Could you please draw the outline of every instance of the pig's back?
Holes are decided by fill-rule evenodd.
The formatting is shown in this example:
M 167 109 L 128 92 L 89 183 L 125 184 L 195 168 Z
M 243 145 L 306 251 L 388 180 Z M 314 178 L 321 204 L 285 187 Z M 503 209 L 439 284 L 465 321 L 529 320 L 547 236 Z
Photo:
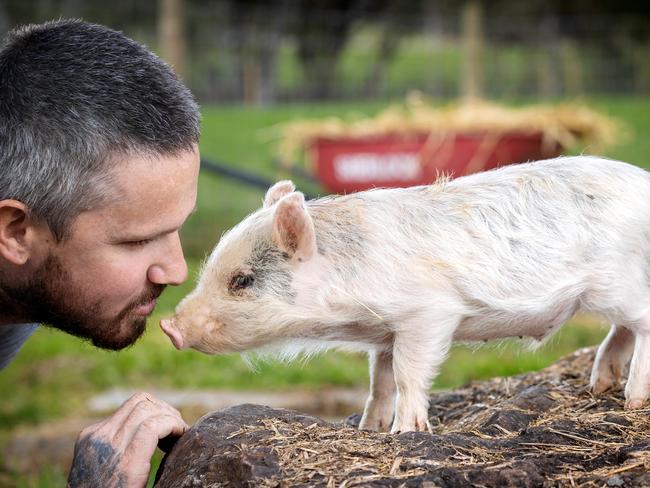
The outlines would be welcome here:
M 613 276 L 624 276 L 629 266 L 650 266 L 650 173 L 625 163 L 590 157 L 568 157 L 507 167 L 425 187 L 372 191 L 346 197 L 348 204 L 352 204 L 359 219 L 356 231 L 363 240 L 363 260 L 369 261 L 369 266 L 392 278 L 396 288 L 411 289 L 416 282 L 427 282 L 427 275 L 442 276 L 469 301 L 516 312 L 518 305 L 536 299 L 542 308 L 566 299 L 570 301 L 582 296 L 585 302 L 589 302 L 590 292 L 587 288 Z
M 415 217 L 418 213 L 439 231 L 454 232 L 458 227 L 473 238 L 484 237 L 497 242 L 506 236 L 513 242 L 525 239 L 539 240 L 545 236 L 566 240 L 583 238 L 590 228 L 629 237 L 643 230 L 646 235 L 650 229 L 650 173 L 626 163 L 591 157 L 566 157 L 526 164 L 514 165 L 429 186 L 405 190 L 404 195 L 396 195 L 397 207 L 402 206 L 406 215 L 411 214 Z M 398 213 L 397 218 L 403 221 L 405 216 Z
M 630 164 L 594 157 L 579 156 L 559 158 L 533 163 L 514 165 L 430 185 L 405 189 L 379 190 L 359 194 L 359 205 L 372 226 L 391 230 L 417 241 L 420 233 L 430 240 L 431 234 L 461 234 L 473 241 L 488 238 L 487 244 L 509 237 L 514 244 L 517 240 L 553 237 L 562 240 L 583 237 L 586 229 L 617 230 L 618 235 L 638 232 L 639 227 L 650 230 L 650 173 Z M 436 246 L 445 244 L 436 238 Z

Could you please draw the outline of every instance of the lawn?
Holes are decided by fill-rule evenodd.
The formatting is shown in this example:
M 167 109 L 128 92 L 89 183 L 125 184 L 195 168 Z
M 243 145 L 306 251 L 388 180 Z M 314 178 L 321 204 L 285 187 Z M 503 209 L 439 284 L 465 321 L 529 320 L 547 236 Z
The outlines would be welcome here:
M 113 387 L 145 389 L 160 388 L 296 389 L 315 389 L 324 386 L 358 386 L 367 384 L 366 361 L 362 356 L 331 352 L 315 358 L 306 364 L 263 364 L 258 372 L 250 371 L 238 356 L 208 357 L 192 351 L 176 352 L 157 327 L 158 320 L 172 312 L 175 305 L 193 286 L 191 279 L 187 284 L 166 290 L 150 322 L 150 327 L 143 340 L 128 350 L 117 353 L 101 351 L 56 331 L 42 328 L 27 343 L 13 362 L 0 375 L 0 391 L 5 392 L 0 408 L 0 449 L 12 430 L 22 426 L 37 425 L 64 417 L 85 415 L 85 402 L 94 394 Z M 258 109 L 235 107 L 204 107 L 201 149 L 205 158 L 225 161 L 233 166 L 274 180 L 284 176 L 274 168 L 274 143 L 267 130 L 275 124 L 296 118 L 375 112 L 386 105 L 376 103 L 297 105 Z M 471 380 L 518 373 L 543 367 L 563 355 L 578 348 L 598 343 L 607 331 L 591 317 L 578 317 L 545 346 L 534 352 L 527 351 L 515 342 L 507 341 L 473 350 L 465 346 L 456 346 L 435 383 L 435 388 L 449 388 Z M 223 232 L 261 204 L 264 191 L 208 174 L 202 174 L 199 183 L 198 210 L 185 225 L 182 235 L 193 277 L 202 260 Z M 644 135 L 650 132 L 650 99 L 628 98 L 604 98 L 590 101 L 591 106 L 624 121 L 631 130 L 629 141 L 609 150 L 606 155 L 649 168 L 650 140 Z M 30 479 L 22 478 L 21 486 L 54 486 L 61 481 L 61 473 L 45 468 Z M 312 193 L 319 190 L 312 186 L 306 186 Z

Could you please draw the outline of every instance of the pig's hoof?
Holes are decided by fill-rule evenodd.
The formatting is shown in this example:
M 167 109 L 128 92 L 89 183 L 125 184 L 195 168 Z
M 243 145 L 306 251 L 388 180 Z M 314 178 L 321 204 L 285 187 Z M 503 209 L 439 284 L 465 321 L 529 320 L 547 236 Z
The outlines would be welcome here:
M 432 434 L 433 430 L 429 421 L 426 419 L 423 421 L 417 418 L 416 423 L 416 431 L 421 432 L 428 432 Z
M 409 425 L 409 424 L 405 422 L 394 422 L 391 429 L 390 433 L 393 434 L 398 434 L 406 432 L 414 431 L 416 427 L 412 424 Z
M 390 422 L 386 423 L 379 421 L 369 421 L 367 422 L 363 422 L 359 424 L 359 430 L 365 430 L 379 432 L 386 432 L 390 426 Z
M 369 401 L 367 405 L 359 425 L 359 430 L 369 430 L 381 432 L 385 432 L 389 431 L 393 422 L 394 414 L 394 408 L 391 400 L 383 401 L 379 401 L 374 399 Z
M 604 362 L 600 362 L 599 364 L 595 365 L 592 372 L 590 384 L 592 393 L 595 395 L 599 395 L 617 385 L 621 376 L 622 369 L 618 364 L 612 363 L 608 364 Z
M 407 423 L 408 422 L 394 423 L 394 424 L 391 430 L 391 434 L 398 434 L 402 433 L 415 431 L 416 432 L 425 432 L 434 433 L 428 419 L 423 421 L 424 420 L 415 419 L 415 421 Z
M 591 384 L 591 392 L 595 395 L 599 395 L 610 389 L 615 386 L 615 381 L 611 379 L 606 379 L 600 378 Z
M 369 416 L 367 419 L 364 415 L 359 425 L 359 430 L 368 430 L 380 432 L 386 432 L 390 429 L 393 419 L 392 412 L 389 417 L 388 415 L 382 416 Z
M 386 432 L 391 428 L 392 418 L 389 420 L 376 419 L 364 422 L 362 421 L 359 425 L 359 430 L 369 430 L 379 432 Z
M 625 405 L 625 409 L 628 410 L 632 410 L 639 409 L 643 408 L 644 402 L 644 401 L 645 400 L 636 398 L 637 399 L 630 399 L 626 401 Z

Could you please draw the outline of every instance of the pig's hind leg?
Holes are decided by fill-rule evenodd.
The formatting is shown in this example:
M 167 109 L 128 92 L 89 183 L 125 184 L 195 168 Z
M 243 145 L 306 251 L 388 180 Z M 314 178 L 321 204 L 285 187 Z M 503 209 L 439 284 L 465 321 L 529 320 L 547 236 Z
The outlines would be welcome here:
M 370 383 L 370 391 L 359 427 L 364 430 L 387 431 L 390 427 L 393 419 L 395 395 L 396 390 L 393 369 L 393 356 L 391 351 L 379 350 L 369 352 Z
M 650 393 L 650 311 L 647 311 L 634 331 L 635 333 L 634 349 L 632 357 L 628 379 L 625 390 L 625 396 L 626 400 L 625 407 L 628 409 L 642 408 Z
M 591 374 L 590 384 L 592 392 L 597 395 L 607 390 L 616 385 L 621 378 L 625 367 L 631 356 L 634 346 L 634 333 L 628 328 L 618 325 L 612 325 L 610 331 L 599 347 L 594 362 Z
M 428 418 L 429 388 L 432 380 L 437 374 L 440 366 L 445 359 L 451 345 L 454 331 L 458 325 L 460 319 L 450 316 L 434 321 L 431 316 L 424 320 L 411 321 L 407 324 L 402 324 L 399 330 L 395 332 L 393 348 L 393 366 L 397 391 L 394 422 L 392 426 L 391 433 L 414 431 L 432 431 Z

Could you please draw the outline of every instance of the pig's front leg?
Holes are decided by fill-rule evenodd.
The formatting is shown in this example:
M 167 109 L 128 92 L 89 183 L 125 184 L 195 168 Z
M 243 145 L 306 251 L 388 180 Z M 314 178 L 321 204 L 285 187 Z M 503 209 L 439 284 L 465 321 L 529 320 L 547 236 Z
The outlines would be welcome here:
M 590 385 L 593 393 L 597 395 L 616 385 L 622 376 L 624 368 L 629 360 L 633 350 L 634 342 L 634 334 L 628 329 L 619 325 L 612 325 L 609 333 L 598 348 L 591 374 Z
M 397 391 L 395 414 L 391 433 L 414 431 L 432 431 L 428 418 L 429 394 L 430 383 L 437 373 L 448 352 L 452 342 L 453 333 L 457 326 L 459 321 L 454 318 L 447 317 L 441 320 L 425 320 L 403 324 L 395 334 L 393 350 L 393 366 Z
M 370 391 L 359 427 L 361 429 L 379 431 L 386 431 L 390 428 L 394 412 L 395 391 L 396 391 L 393 369 L 393 356 L 391 351 L 374 350 L 369 353 L 370 382 Z

